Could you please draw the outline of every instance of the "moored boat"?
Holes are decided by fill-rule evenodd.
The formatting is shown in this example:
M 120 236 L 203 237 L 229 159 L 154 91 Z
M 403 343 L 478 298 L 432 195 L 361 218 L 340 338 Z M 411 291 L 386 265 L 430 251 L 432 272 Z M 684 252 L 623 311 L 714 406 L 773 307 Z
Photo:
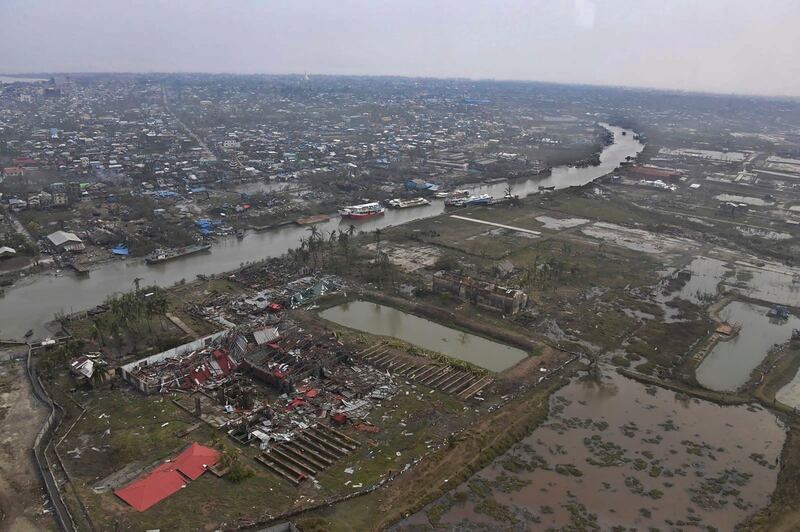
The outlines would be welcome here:
M 467 199 L 465 203 L 466 206 L 471 206 L 488 205 L 495 199 L 491 195 L 487 194 L 483 194 L 476 196 L 472 196 Z
M 391 207 L 401 209 L 429 205 L 430 201 L 424 198 L 419 197 L 411 199 L 400 199 L 396 198 L 388 201 L 388 206 Z
M 172 249 L 158 249 L 145 258 L 146 264 L 156 264 L 211 249 L 211 244 L 198 244 Z
M 378 202 L 372 202 L 358 205 L 346 206 L 338 210 L 341 218 L 358 219 L 381 215 L 385 214 L 385 208 Z

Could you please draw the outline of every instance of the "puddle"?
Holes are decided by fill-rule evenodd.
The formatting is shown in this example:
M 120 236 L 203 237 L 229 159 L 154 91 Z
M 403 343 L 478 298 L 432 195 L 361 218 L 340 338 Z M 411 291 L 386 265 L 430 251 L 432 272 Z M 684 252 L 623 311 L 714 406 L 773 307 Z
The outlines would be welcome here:
M 418 317 L 384 305 L 359 300 L 327 309 L 320 313 L 321 317 L 344 326 L 377 335 L 395 337 L 422 348 L 438 352 L 453 358 L 466 361 L 491 371 L 500 372 L 514 365 L 528 356 L 522 350 L 441 325 L 426 319 Z
M 721 201 L 727 201 L 743 203 L 754 206 L 769 206 L 774 205 L 774 202 L 764 200 L 764 199 L 749 196 L 745 196 L 728 194 L 721 194 L 714 197 Z
M 696 378 L 701 385 L 710 389 L 721 391 L 733 391 L 746 383 L 751 373 L 765 357 L 769 349 L 775 344 L 781 344 L 790 339 L 793 328 L 800 327 L 800 319 L 793 316 L 781 322 L 765 316 L 769 308 L 738 301 L 732 301 L 719 312 L 720 317 L 728 323 L 742 325 L 738 336 L 719 342 L 706 357 L 696 371 Z
M 611 530 L 614 526 L 642 530 L 701 529 L 712 526 L 719 530 L 730 530 L 766 504 L 777 482 L 778 460 L 786 433 L 776 417 L 757 406 L 722 407 L 711 403 L 679 396 L 674 392 L 654 387 L 648 387 L 612 372 L 599 382 L 575 380 L 552 397 L 549 417 L 545 424 L 450 493 L 395 526 L 395 530 L 430 530 L 432 522 L 444 529 L 565 530 Z
M 574 218 L 567 218 L 561 219 L 548 216 L 539 216 L 534 218 L 541 223 L 545 229 L 558 230 L 580 226 L 590 222 L 588 219 Z

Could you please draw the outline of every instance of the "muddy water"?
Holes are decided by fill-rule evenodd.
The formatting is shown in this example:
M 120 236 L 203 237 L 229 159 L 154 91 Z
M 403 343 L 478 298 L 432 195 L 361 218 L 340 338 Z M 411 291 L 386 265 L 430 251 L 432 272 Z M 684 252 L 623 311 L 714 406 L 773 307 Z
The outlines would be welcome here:
M 68 313 L 89 308 L 101 303 L 110 295 L 130 289 L 135 278 L 140 278 L 143 286 L 154 284 L 166 287 L 183 279 L 191 280 L 198 274 L 210 275 L 235 269 L 242 263 L 282 255 L 308 235 L 306 228 L 290 226 L 273 231 L 249 232 L 242 241 L 233 237 L 216 242 L 209 253 L 193 255 L 151 267 L 140 260 L 114 261 L 91 271 L 89 277 L 38 275 L 7 289 L 4 296 L 0 296 L 0 336 L 8 338 L 20 338 L 31 328 L 38 338 L 48 334 L 44 324 L 52 319 L 57 312 Z M 523 196 L 538 192 L 538 186 L 553 186 L 559 189 L 586 184 L 612 171 L 628 156 L 635 156 L 645 147 L 630 134 L 622 135 L 623 129 L 603 124 L 615 135 L 615 142 L 603 150 L 600 156 L 601 165 L 582 168 L 555 167 L 551 175 L 513 183 L 514 193 Z M 359 231 L 370 231 L 439 215 L 445 211 L 442 200 L 433 200 L 430 205 L 420 208 L 391 210 L 383 216 L 354 222 Z M 352 221 L 335 218 L 318 225 L 320 230 L 327 232 L 348 228 Z M 506 182 L 474 187 L 475 193 L 488 193 L 500 198 L 504 193 Z
M 456 359 L 463 360 L 492 371 L 500 372 L 512 366 L 527 356 L 524 351 L 471 334 L 443 326 L 425 319 L 379 304 L 363 301 L 355 301 L 322 311 L 321 317 L 348 327 L 377 335 L 395 337 L 425 349 L 436 351 Z
M 782 321 L 771 319 L 765 315 L 769 308 L 738 301 L 732 301 L 719 312 L 720 317 L 728 323 L 741 325 L 741 330 L 736 337 L 718 343 L 706 357 L 696 371 L 697 380 L 702 385 L 713 390 L 724 391 L 735 390 L 747 381 L 751 373 L 765 357 L 770 348 L 775 344 L 781 344 L 790 339 L 793 328 L 800 327 L 800 319 L 790 315 L 789 320 Z
M 663 320 L 668 323 L 680 321 L 681 310 L 666 304 L 677 299 L 683 299 L 699 305 L 709 302 L 718 292 L 718 288 L 728 270 L 725 262 L 719 260 L 701 256 L 697 256 L 684 268 L 692 274 L 685 282 L 678 281 L 677 285 L 673 285 L 678 274 L 678 270 L 671 268 L 661 272 L 662 277 L 656 288 L 654 295 L 654 302 L 660 306 L 664 312 Z
M 653 527 L 661 530 L 690 529 L 712 526 L 719 530 L 730 530 L 767 503 L 777 481 L 777 462 L 786 434 L 776 417 L 758 407 L 724 407 L 694 399 L 678 397 L 675 392 L 643 385 L 611 372 L 600 383 L 576 380 L 553 396 L 547 422 L 463 485 L 396 526 L 395 530 L 431 529 L 431 521 L 445 529 L 476 529 L 475 522 L 487 523 L 495 529 L 528 529 L 611 530 L 615 525 L 643 530 Z
M 738 279 L 731 279 L 729 288 L 753 298 L 773 303 L 794 306 L 800 306 L 800 285 L 793 269 L 782 271 L 769 267 L 772 269 L 749 267 L 737 264 L 737 274 L 744 274 L 747 278 L 742 281 Z
M 691 301 L 697 304 L 701 304 L 711 296 L 716 296 L 719 284 L 724 278 L 728 270 L 725 262 L 720 260 L 701 256 L 698 256 L 685 268 L 691 272 L 691 278 L 676 292 L 675 297 Z

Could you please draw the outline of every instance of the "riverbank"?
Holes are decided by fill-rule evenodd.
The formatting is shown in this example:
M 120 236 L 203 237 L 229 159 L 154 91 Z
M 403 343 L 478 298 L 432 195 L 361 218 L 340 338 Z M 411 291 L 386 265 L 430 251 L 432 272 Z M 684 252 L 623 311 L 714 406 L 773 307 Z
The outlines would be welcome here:
M 88 277 L 65 275 L 61 277 L 38 276 L 31 282 L 8 288 L 0 303 L 4 334 L 19 338 L 30 328 L 38 336 L 48 335 L 44 325 L 57 313 L 68 313 L 93 307 L 103 302 L 108 296 L 128 289 L 137 278 L 145 285 L 170 286 L 182 280 L 190 280 L 199 275 L 211 275 L 234 270 L 246 263 L 285 254 L 288 250 L 298 247 L 301 239 L 309 237 L 307 228 L 291 225 L 273 231 L 249 232 L 240 240 L 234 236 L 222 239 L 213 246 L 209 254 L 199 257 L 187 257 L 152 267 L 139 262 L 114 261 L 92 271 Z M 622 129 L 608 125 L 603 125 L 615 133 L 615 143 L 605 148 L 600 157 L 601 165 L 582 168 L 555 167 L 550 176 L 514 183 L 514 194 L 522 196 L 539 193 L 539 186 L 553 186 L 557 189 L 584 185 L 613 171 L 627 157 L 636 155 L 644 147 L 641 143 L 632 139 L 632 135 L 621 136 Z M 442 200 L 433 200 L 429 206 L 388 211 L 384 216 L 375 217 L 353 223 L 359 232 L 369 232 L 439 215 L 445 211 Z M 474 192 L 501 197 L 505 194 L 506 182 L 475 186 Z M 347 230 L 353 221 L 336 219 L 316 225 L 319 231 Z

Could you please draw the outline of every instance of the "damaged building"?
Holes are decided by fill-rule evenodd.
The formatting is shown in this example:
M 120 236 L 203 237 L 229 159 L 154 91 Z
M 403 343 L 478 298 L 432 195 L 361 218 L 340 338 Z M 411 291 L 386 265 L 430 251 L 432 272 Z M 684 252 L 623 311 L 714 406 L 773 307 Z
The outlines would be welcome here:
M 433 275 L 432 292 L 449 294 L 471 303 L 481 308 L 509 315 L 515 314 L 526 307 L 528 299 L 527 294 L 520 290 L 499 286 L 490 282 L 478 280 L 470 277 L 452 273 L 441 271 Z

